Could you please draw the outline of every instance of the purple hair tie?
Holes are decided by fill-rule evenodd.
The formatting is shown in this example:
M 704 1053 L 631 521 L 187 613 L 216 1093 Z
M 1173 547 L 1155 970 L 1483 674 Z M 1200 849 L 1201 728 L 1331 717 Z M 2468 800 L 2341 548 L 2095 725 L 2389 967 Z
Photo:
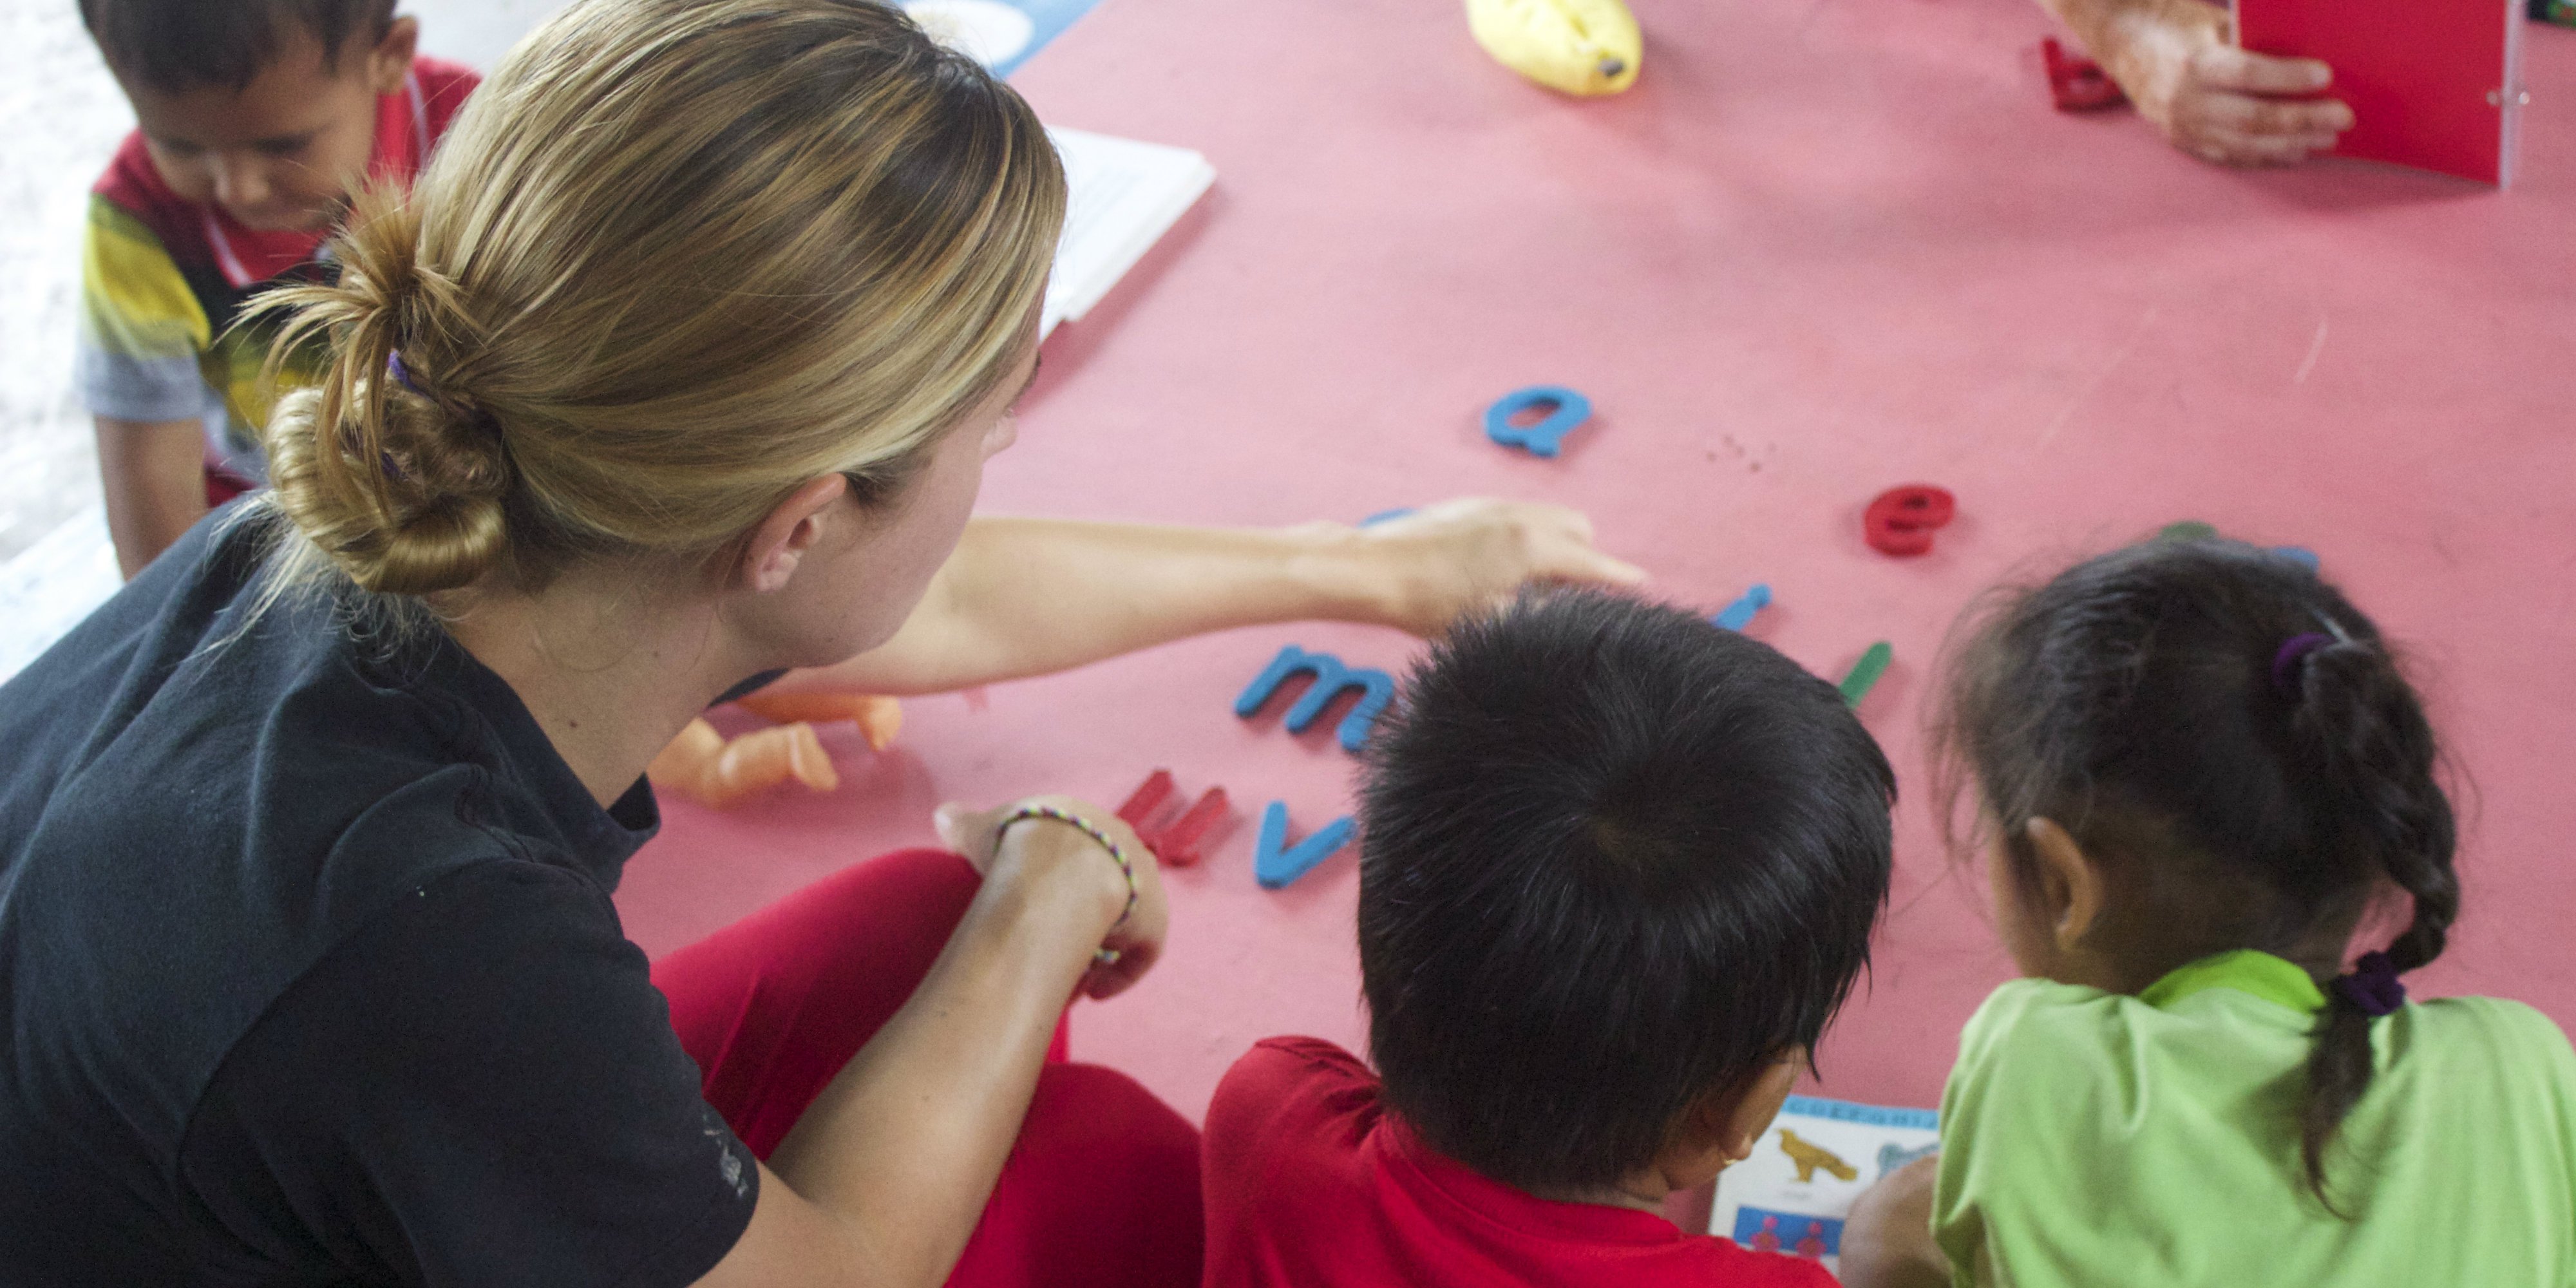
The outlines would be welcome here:
M 2362 955 L 2352 973 L 2339 976 L 2331 982 L 2334 992 L 2370 1017 L 2376 1018 L 2391 1014 L 2406 1002 L 2406 992 L 2394 963 L 2387 953 L 2376 951 Z
M 2310 654 L 2335 642 L 2332 636 L 2308 631 L 2291 637 L 2277 651 L 2271 665 L 2271 678 L 2277 692 L 2285 698 L 2296 700 L 2299 695 L 2299 667 Z
M 427 398 L 427 392 L 414 382 L 406 365 L 397 350 L 389 350 L 387 368 L 388 372 L 396 382 L 414 394 Z
M 442 400 L 417 382 L 397 349 L 388 351 L 387 371 L 393 380 L 409 391 L 436 405 L 451 415 L 467 417 L 471 423 L 495 434 L 499 433 L 499 421 L 489 410 L 470 408 L 461 410 L 454 404 Z

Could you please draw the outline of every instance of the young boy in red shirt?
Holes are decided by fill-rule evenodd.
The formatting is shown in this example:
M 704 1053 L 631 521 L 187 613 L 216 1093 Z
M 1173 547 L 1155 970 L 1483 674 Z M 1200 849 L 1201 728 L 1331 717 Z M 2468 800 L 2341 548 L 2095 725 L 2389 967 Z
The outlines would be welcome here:
M 1374 1067 L 1316 1038 L 1269 1039 L 1235 1064 L 1216 1090 L 1203 1137 L 1209 1288 L 1337 1288 L 1360 1285 L 1644 1285 L 1814 1288 L 1834 1282 L 1818 1264 L 1676 1229 L 1657 1213 L 1669 1193 L 1706 1183 L 1760 1140 L 1861 968 L 1890 877 L 1892 770 L 1835 690 L 1767 647 L 1687 613 L 1595 591 L 1549 591 L 1454 631 L 1416 672 L 1374 740 L 1363 798 L 1359 940 Z
M 84 20 L 139 120 L 93 191 L 86 246 L 77 382 L 95 421 L 109 525 L 123 571 L 134 574 L 220 500 L 266 480 L 256 435 L 275 393 L 261 380 L 269 327 L 233 327 L 244 302 L 266 286 L 331 271 L 320 254 L 353 186 L 363 178 L 413 178 L 478 79 L 463 67 L 415 56 L 418 22 L 395 14 L 395 0 L 80 0 Z M 285 373 L 290 382 L 304 374 L 290 354 Z

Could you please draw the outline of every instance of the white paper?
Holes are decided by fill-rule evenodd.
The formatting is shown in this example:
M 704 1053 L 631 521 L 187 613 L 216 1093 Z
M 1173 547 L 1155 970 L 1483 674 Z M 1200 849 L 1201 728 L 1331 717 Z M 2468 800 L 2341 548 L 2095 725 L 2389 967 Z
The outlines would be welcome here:
M 1215 171 L 1196 151 L 1067 129 L 1049 129 L 1062 158 L 1069 189 L 1068 211 L 1041 317 L 1041 339 L 1061 322 L 1078 320 L 1094 307 L 1213 183 Z
M 1937 1112 L 1925 1109 L 1889 1108 L 1813 1097 L 1791 1097 L 1750 1157 L 1720 1173 L 1709 1232 L 1759 1250 L 1814 1257 L 1836 1270 L 1843 1222 L 1855 1198 L 1886 1173 L 1930 1152 L 1938 1145 Z

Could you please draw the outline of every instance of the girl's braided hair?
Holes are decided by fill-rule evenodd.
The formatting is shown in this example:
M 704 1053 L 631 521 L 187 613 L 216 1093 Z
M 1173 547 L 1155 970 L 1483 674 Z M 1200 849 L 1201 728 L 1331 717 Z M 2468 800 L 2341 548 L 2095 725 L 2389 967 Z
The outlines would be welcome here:
M 2419 697 L 2374 624 L 2302 562 L 2236 542 L 2208 539 L 2138 545 L 2085 561 L 2038 586 L 2002 588 L 1969 614 L 1954 635 L 1931 733 L 1954 828 L 1967 803 L 1998 834 L 2018 885 L 2031 890 L 2036 859 L 2024 837 L 2032 818 L 2054 819 L 2149 906 L 2107 910 L 2105 933 L 2153 973 L 2230 948 L 2286 953 L 2322 928 L 2349 927 L 2388 884 L 2412 897 L 2412 918 L 2386 951 L 2396 971 L 2415 970 L 2439 957 L 2459 906 L 2454 808 L 2438 780 L 2439 748 Z M 2303 1180 L 2330 1211 L 2342 1212 L 2327 1189 L 2328 1145 L 2372 1078 L 2371 1014 L 2351 989 L 2328 987 L 2299 1121 Z

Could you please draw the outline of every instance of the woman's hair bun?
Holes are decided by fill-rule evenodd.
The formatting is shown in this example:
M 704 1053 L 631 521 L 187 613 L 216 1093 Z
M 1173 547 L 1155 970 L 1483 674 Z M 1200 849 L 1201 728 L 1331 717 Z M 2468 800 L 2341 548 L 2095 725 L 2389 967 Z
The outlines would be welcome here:
M 335 340 L 331 364 L 319 385 L 281 398 L 267 430 L 267 446 L 277 505 L 308 538 L 359 586 L 371 591 L 415 596 L 468 585 L 493 567 L 508 550 L 505 502 L 512 479 L 501 427 L 494 415 L 423 369 L 420 352 L 402 353 L 396 342 L 407 336 L 454 334 L 436 315 L 448 295 L 416 268 L 417 219 L 399 197 L 374 194 L 362 203 L 339 245 L 344 267 L 339 282 L 281 292 L 297 311 L 280 353 L 305 331 L 327 331 Z
M 281 403 L 270 434 L 271 478 L 281 510 L 355 582 L 369 591 L 418 595 L 465 586 L 495 565 L 507 548 L 504 498 L 508 480 L 496 430 L 467 424 L 422 396 L 399 390 L 385 397 L 381 434 L 364 436 L 346 415 L 324 431 L 320 390 L 294 393 Z M 378 444 L 371 454 L 363 445 L 371 438 Z

